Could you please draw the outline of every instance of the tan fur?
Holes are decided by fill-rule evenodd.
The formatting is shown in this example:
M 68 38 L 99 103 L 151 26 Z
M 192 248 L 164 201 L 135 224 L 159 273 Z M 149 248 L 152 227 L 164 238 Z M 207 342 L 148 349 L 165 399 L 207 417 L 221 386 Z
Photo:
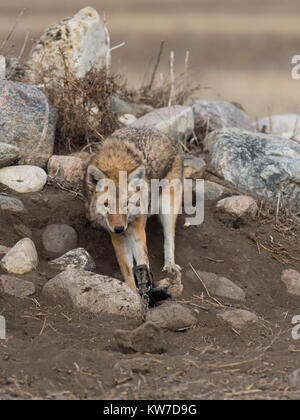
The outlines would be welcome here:
M 98 169 L 105 177 L 114 181 L 117 188 L 117 205 L 120 198 L 118 194 L 119 182 L 119 171 L 126 171 L 128 176 L 139 168 L 144 166 L 146 170 L 145 179 L 150 187 L 150 179 L 178 179 L 182 180 L 183 168 L 182 156 L 179 145 L 157 130 L 124 128 L 116 132 L 105 141 L 99 152 L 91 158 L 89 165 Z M 119 214 L 118 206 L 115 214 L 108 214 L 106 220 L 109 230 L 96 211 L 96 201 L 101 192 L 96 191 L 96 185 L 91 181 L 87 170 L 84 186 L 88 216 L 93 223 L 104 226 L 109 231 L 119 264 L 126 283 L 132 288 L 136 289 L 132 269 L 134 262 L 138 265 L 143 264 L 149 265 L 145 228 L 148 216 L 140 214 L 134 217 Z M 171 208 L 175 211 L 168 217 L 162 216 L 161 220 L 163 225 L 165 238 L 165 267 L 168 272 L 179 269 L 174 260 L 174 245 L 175 227 L 178 209 L 173 201 Z M 116 226 L 122 226 L 126 230 L 121 234 L 113 233 Z

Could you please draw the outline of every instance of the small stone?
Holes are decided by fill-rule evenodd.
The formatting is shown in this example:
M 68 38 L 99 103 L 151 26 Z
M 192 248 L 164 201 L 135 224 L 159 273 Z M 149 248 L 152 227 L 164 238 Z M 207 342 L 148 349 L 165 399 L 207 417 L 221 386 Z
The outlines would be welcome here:
M 2 168 L 11 165 L 16 162 L 19 158 L 20 154 L 20 152 L 18 148 L 12 145 L 0 142 L 0 168 Z
M 197 318 L 193 314 L 190 309 L 180 304 L 171 302 L 169 303 L 165 303 L 151 309 L 147 313 L 146 317 L 146 321 L 150 321 L 158 325 L 162 328 L 168 329 L 174 331 L 191 328 L 197 324 Z
M 16 191 L 20 193 L 37 192 L 42 190 L 45 185 L 47 181 L 47 175 L 45 171 L 39 167 L 28 165 L 20 165 L 18 166 L 12 166 L 0 169 L 0 183 L 1 183 Z
M 201 158 L 194 156 L 185 154 L 183 155 L 184 163 L 184 179 L 192 179 L 194 180 L 203 178 L 206 166 L 206 165 L 205 161 Z
M 296 388 L 300 389 L 300 369 L 298 369 L 296 370 L 290 374 L 289 378 L 289 382 L 291 386 Z
M 1 277 L 0 275 L 0 289 L 2 286 L 3 293 L 9 295 L 17 297 L 22 298 L 29 296 L 35 293 L 35 287 L 33 283 L 32 282 L 17 278 L 6 275 L 2 275 Z
M 85 169 L 84 161 L 78 157 L 70 156 L 60 156 L 54 155 L 49 159 L 47 168 L 49 176 L 53 177 L 53 180 L 58 182 L 64 186 L 75 190 L 81 191 L 84 177 L 84 167 Z
M 68 225 L 64 224 L 53 224 L 48 226 L 47 226 L 42 235 L 42 240 L 45 250 L 50 254 L 59 254 L 61 255 L 71 250 L 76 248 L 78 240 L 78 235 L 74 228 Z
M 37 268 L 38 262 L 38 257 L 35 246 L 30 238 L 24 238 L 15 244 L 10 250 L 2 259 L 0 263 L 1 267 L 7 272 L 13 274 L 21 274 L 32 271 L 33 269 Z
M 238 329 L 242 329 L 244 327 L 249 324 L 252 324 L 258 322 L 258 317 L 253 313 L 246 310 L 236 309 L 229 309 L 217 314 L 217 317 L 221 319 L 229 324 L 234 328 Z
M 7 195 L 0 195 L 0 209 L 3 211 L 7 211 L 13 213 L 24 213 L 27 211 L 26 210 L 22 201 L 16 198 L 5 196 Z
M 163 353 L 166 349 L 166 345 L 163 330 L 159 326 L 151 322 L 147 322 L 132 331 L 124 330 L 116 330 L 114 336 L 115 340 L 120 349 L 125 353 L 139 352 L 144 353 Z
M 233 195 L 229 188 L 223 187 L 222 185 L 206 180 L 204 182 L 204 199 L 208 201 L 214 201 L 219 200 L 227 196 Z
M 194 125 L 193 110 L 189 107 L 176 105 L 176 106 L 160 108 L 153 111 L 136 120 L 136 121 L 129 125 L 129 127 L 136 128 L 144 128 L 157 129 L 176 141 L 185 141 L 193 134 Z
M 95 271 L 96 265 L 93 259 L 87 251 L 83 248 L 77 248 L 70 251 L 58 258 L 49 262 L 49 264 L 54 265 L 63 270 L 72 269 L 80 269 L 90 271 Z
M 226 213 L 236 218 L 250 217 L 250 218 L 254 219 L 258 211 L 258 207 L 256 202 L 253 198 L 246 196 L 234 196 L 228 197 L 223 199 L 218 202 L 216 206 L 216 210 L 220 212 Z
M 245 292 L 239 287 L 230 280 L 224 277 L 216 275 L 215 273 L 203 272 L 198 271 L 199 276 L 207 288 L 211 295 L 230 299 L 240 301 L 244 301 L 246 296 Z M 200 283 L 200 281 L 192 270 L 188 270 L 186 273 L 186 277 L 191 280 Z
M 289 293 L 293 295 L 300 296 L 300 274 L 298 271 L 291 269 L 282 270 L 281 279 L 286 286 Z
M 43 289 L 42 294 L 46 299 L 55 304 L 60 303 L 64 305 L 68 304 L 75 308 L 82 309 L 94 313 L 106 313 L 126 316 L 131 317 L 141 317 L 141 299 L 137 292 L 133 290 L 125 283 L 113 278 L 83 270 L 73 269 L 68 269 L 47 282 Z

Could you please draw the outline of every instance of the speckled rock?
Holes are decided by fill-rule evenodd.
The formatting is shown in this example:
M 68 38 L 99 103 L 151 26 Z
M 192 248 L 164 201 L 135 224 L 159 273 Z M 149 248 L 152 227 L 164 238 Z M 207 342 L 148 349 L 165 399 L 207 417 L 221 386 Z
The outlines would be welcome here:
M 42 292 L 44 297 L 55 304 L 60 303 L 64 305 L 69 304 L 76 308 L 86 310 L 93 313 L 106 313 L 122 315 L 132 317 L 139 317 L 141 314 L 141 301 L 140 296 L 125 283 L 113 278 L 83 270 L 70 269 L 61 273 L 46 283 Z
M 56 122 L 56 111 L 44 94 L 39 91 L 36 87 L 23 83 L 4 80 L 0 80 L 0 142 L 11 144 L 19 148 L 21 157 L 20 164 L 27 164 L 45 167 L 48 160 L 53 152 Z
M 214 130 L 229 127 L 234 127 L 248 130 L 252 130 L 252 123 L 246 113 L 231 103 L 223 101 L 216 101 L 198 100 L 191 104 L 194 113 L 195 129 L 196 136 L 199 140 L 203 140 L 207 133 L 209 133 Z
M 0 168 L 2 168 L 8 166 L 12 164 L 19 159 L 20 153 L 18 148 L 12 145 L 4 143 L 0 143 Z
M 4 184 L 13 190 L 20 193 L 37 192 L 42 190 L 45 185 L 47 181 L 47 175 L 45 171 L 41 168 L 36 166 L 26 165 L 20 165 L 18 166 L 13 166 L 7 167 L 0 169 L 0 183 Z
M 91 68 L 100 69 L 105 66 L 107 54 L 110 58 L 109 46 L 105 30 L 99 15 L 96 10 L 91 7 L 85 7 L 73 16 L 62 20 L 48 28 L 42 36 L 31 52 L 27 62 L 28 68 L 26 75 L 29 80 L 34 84 L 39 83 L 41 72 L 51 74 L 51 77 L 45 79 L 48 84 L 60 84 L 62 79 L 65 75 L 64 64 L 60 49 L 64 52 L 65 59 L 68 66 L 69 72 L 77 78 L 83 77 Z
M 189 107 L 176 105 L 176 106 L 160 108 L 153 111 L 136 120 L 136 121 L 129 125 L 129 127 L 138 128 L 145 128 L 156 129 L 162 132 L 172 138 L 179 141 L 184 141 L 192 135 L 194 127 L 194 119 L 192 109 Z
M 77 248 L 70 251 L 58 258 L 49 262 L 49 264 L 53 265 L 62 270 L 71 269 L 80 269 L 90 271 L 94 271 L 96 267 L 95 263 L 93 259 L 89 253 L 83 248 Z
M 244 189 L 256 193 L 269 199 L 276 200 L 280 189 L 286 198 L 296 205 L 300 206 L 300 145 L 293 141 L 281 138 L 281 137 L 233 129 L 225 129 L 212 132 L 205 140 L 211 156 L 211 162 L 217 172 L 227 180 Z

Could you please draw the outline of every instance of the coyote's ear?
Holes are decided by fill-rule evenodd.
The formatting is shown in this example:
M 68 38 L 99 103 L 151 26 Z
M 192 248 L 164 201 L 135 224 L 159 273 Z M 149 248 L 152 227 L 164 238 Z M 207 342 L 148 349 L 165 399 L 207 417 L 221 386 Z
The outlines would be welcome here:
M 136 180 L 143 179 L 145 177 L 146 171 L 145 166 L 140 166 L 132 172 L 129 176 L 129 182 Z
M 87 171 L 87 179 L 89 184 L 93 186 L 95 186 L 99 180 L 100 180 L 106 177 L 105 176 L 101 170 L 92 165 L 89 165 Z

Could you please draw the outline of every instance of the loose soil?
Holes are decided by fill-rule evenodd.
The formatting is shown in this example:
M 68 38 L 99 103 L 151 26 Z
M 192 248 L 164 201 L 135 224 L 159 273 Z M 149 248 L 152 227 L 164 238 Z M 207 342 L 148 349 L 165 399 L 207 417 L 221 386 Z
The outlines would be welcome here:
M 0 342 L 0 399 L 234 399 L 254 398 L 269 399 L 292 399 L 300 397 L 300 391 L 289 387 L 288 375 L 300 366 L 300 342 L 292 339 L 292 317 L 300 314 L 300 297 L 289 296 L 280 279 L 283 268 L 300 269 L 299 246 L 281 237 L 270 223 L 255 221 L 246 225 L 233 227 L 214 214 L 215 202 L 206 203 L 204 224 L 197 226 L 184 227 L 184 215 L 178 221 L 176 240 L 177 248 L 176 253 L 177 261 L 183 268 L 184 293 L 178 301 L 190 308 L 198 318 L 198 326 L 182 332 L 165 332 L 168 350 L 163 354 L 122 354 L 113 339 L 115 329 L 133 329 L 140 325 L 140 320 L 102 314 L 90 314 L 62 306 L 50 306 L 41 295 L 42 286 L 58 272 L 48 264 L 49 258 L 43 248 L 41 238 L 43 229 L 50 223 L 67 223 L 75 228 L 79 236 L 79 246 L 84 247 L 95 259 L 98 273 L 121 278 L 118 266 L 108 234 L 104 231 L 95 231 L 86 220 L 82 200 L 70 193 L 48 186 L 40 193 L 20 195 L 0 187 L 0 192 L 20 198 L 28 210 L 22 217 L 0 212 L 0 245 L 13 246 L 20 238 L 12 225 L 21 223 L 32 230 L 40 261 L 38 269 L 21 277 L 33 281 L 37 292 L 30 298 L 21 299 L 0 295 L 0 314 L 5 316 L 7 324 L 7 340 Z M 244 304 L 218 298 L 223 306 L 250 310 L 259 316 L 259 323 L 240 331 L 235 330 L 216 317 L 217 313 L 224 308 L 208 297 L 203 286 L 197 277 L 189 281 L 184 277 L 190 263 L 196 269 L 217 273 L 230 279 L 245 290 L 247 296 Z M 156 280 L 160 278 L 163 261 L 162 229 L 154 217 L 149 220 L 147 231 L 151 267 Z M 279 261 L 277 256 L 262 247 L 260 251 L 248 234 L 255 234 L 265 244 L 270 243 L 270 237 L 286 246 L 297 259 L 288 258 L 286 265 Z

